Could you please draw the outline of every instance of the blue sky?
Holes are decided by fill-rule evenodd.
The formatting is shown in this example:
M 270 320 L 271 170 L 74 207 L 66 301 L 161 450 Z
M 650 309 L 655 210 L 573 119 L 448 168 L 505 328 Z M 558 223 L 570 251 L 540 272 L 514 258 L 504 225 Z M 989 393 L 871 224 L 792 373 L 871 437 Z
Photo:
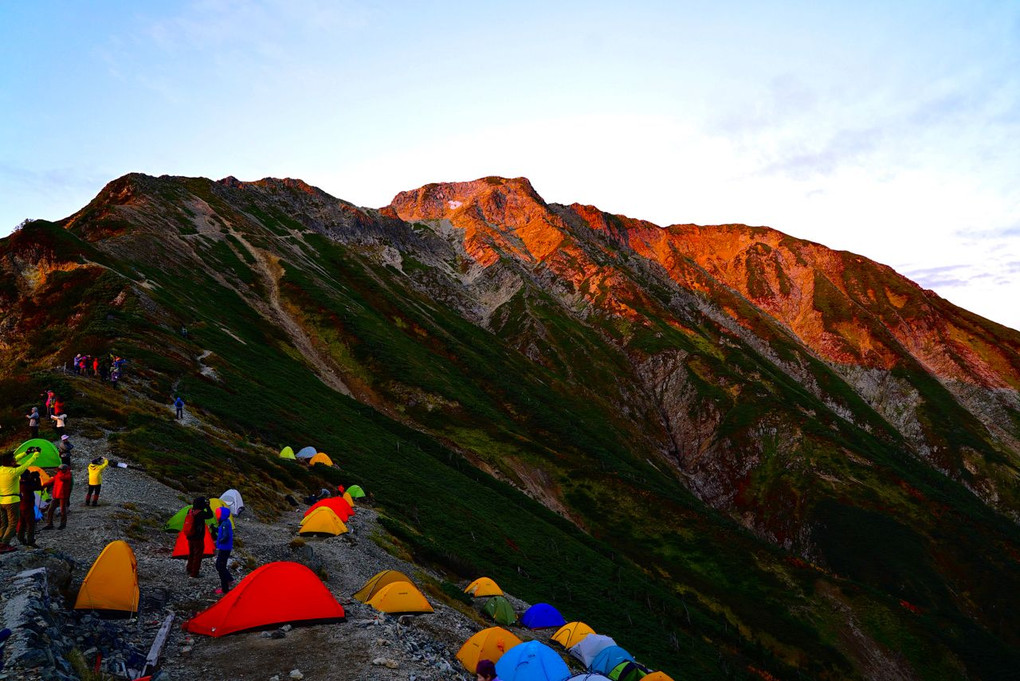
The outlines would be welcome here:
M 355 0 L 212 0 L 172 2 L 39 2 L 0 2 L 0 236 L 27 217 L 59 219 L 85 205 L 107 182 L 128 172 L 238 178 L 298 177 L 357 205 L 379 207 L 399 191 L 435 181 L 468 180 L 487 175 L 527 176 L 548 201 L 586 203 L 660 224 L 741 222 L 775 229 L 882 261 L 960 306 L 1020 329 L 1020 54 L 1020 4 L 1014 2 L 595 2 L 366 2 Z

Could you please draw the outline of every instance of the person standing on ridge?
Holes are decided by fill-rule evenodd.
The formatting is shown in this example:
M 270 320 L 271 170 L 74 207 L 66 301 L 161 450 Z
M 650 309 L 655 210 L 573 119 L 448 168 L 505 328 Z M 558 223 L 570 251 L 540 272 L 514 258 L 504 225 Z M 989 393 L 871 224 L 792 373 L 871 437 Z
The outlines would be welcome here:
M 175 399 L 173 403 L 175 408 L 176 415 L 176 419 L 180 420 L 183 419 L 183 409 L 185 404 L 182 398 L 179 395 L 175 397 Z
M 186 568 L 188 575 L 193 578 L 199 578 L 201 562 L 204 556 L 205 538 L 208 531 L 205 522 L 213 517 L 208 500 L 204 497 L 199 497 L 194 500 L 192 507 L 185 518 L 183 530 L 187 539 L 189 550 Z
M 31 433 L 31 438 L 33 439 L 38 438 L 39 423 L 40 417 L 39 411 L 37 407 L 33 406 L 29 414 L 25 415 L 29 420 L 29 426 Z
M 45 398 L 46 396 L 45 406 L 47 410 L 47 417 L 52 416 L 53 412 L 53 401 L 55 397 L 53 390 L 47 390 L 44 394 Z
M 64 413 L 64 401 L 60 398 L 54 395 L 51 404 L 52 410 L 51 415 L 56 415 Z
M 65 529 L 70 506 L 70 501 L 73 478 L 70 466 L 62 463 L 58 470 L 51 479 L 51 492 L 52 500 L 47 511 L 46 517 L 47 523 L 41 530 L 52 530 L 54 513 L 59 504 L 61 517 L 59 529 Z
M 74 446 L 70 441 L 69 436 L 65 434 L 66 435 L 62 435 L 57 445 L 57 447 L 61 462 L 63 464 L 71 465 L 71 452 L 74 448 Z
M 224 594 L 229 593 L 234 578 L 226 567 L 232 550 L 233 542 L 233 527 L 230 517 L 232 512 L 224 506 L 217 509 L 216 513 L 219 525 L 216 542 L 217 554 L 215 566 L 221 580 L 221 588 L 215 593 Z
M 0 553 L 16 550 L 10 543 L 16 531 L 18 523 L 20 496 L 19 486 L 21 474 L 31 466 L 39 456 L 39 451 L 37 450 L 24 459 L 23 463 L 19 467 L 13 452 L 6 453 L 0 461 Z
M 35 548 L 36 508 L 36 492 L 42 488 L 40 474 L 35 470 L 26 470 L 20 475 L 19 486 L 20 499 L 19 508 L 19 517 L 17 527 L 17 538 L 22 545 Z
M 99 377 L 99 366 L 100 362 L 98 356 L 95 356 L 92 361 L 92 377 Z
M 61 438 L 64 434 L 65 422 L 67 418 L 67 415 L 63 413 L 58 413 L 50 416 L 50 419 L 54 421 L 54 427 L 58 437 Z
M 97 507 L 101 490 L 103 471 L 109 464 L 108 460 L 102 457 L 97 457 L 88 465 L 88 487 L 84 505 Z

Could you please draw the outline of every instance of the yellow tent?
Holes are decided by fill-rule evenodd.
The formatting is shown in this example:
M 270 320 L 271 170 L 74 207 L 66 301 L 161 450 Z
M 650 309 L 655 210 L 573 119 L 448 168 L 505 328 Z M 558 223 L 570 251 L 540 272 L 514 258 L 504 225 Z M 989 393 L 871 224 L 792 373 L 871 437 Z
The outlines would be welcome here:
M 407 581 L 390 583 L 380 589 L 366 603 L 379 611 L 389 613 L 428 613 L 435 612 L 422 593 L 411 583 Z
M 342 497 L 351 507 L 353 509 L 355 504 L 353 499 L 349 493 L 345 492 L 344 493 Z
M 321 506 L 310 513 L 301 520 L 299 534 L 328 534 L 334 536 L 348 532 L 348 528 L 334 511 L 330 508 L 326 506 Z
M 328 466 L 332 466 L 334 465 L 332 461 L 329 456 L 324 453 L 319 452 L 308 461 L 309 466 L 320 464 L 324 464 Z
M 289 446 L 286 446 L 280 451 L 279 456 L 280 458 L 294 460 L 296 459 L 293 449 Z
M 553 634 L 551 640 L 555 641 L 565 648 L 570 648 L 581 641 L 590 634 L 595 633 L 591 627 L 582 622 L 574 621 L 564 625 Z
M 487 577 L 482 577 L 473 581 L 464 589 L 464 593 L 468 594 L 474 597 L 495 596 L 505 594 L 498 585 L 491 579 Z
M 378 573 L 368 580 L 359 591 L 352 596 L 361 602 L 366 603 L 381 589 L 391 583 L 398 582 L 410 582 L 410 579 L 404 574 L 398 571 L 390 570 L 385 570 Z
M 116 611 L 135 613 L 138 609 L 139 593 L 136 558 L 130 546 L 124 540 L 116 540 L 107 545 L 93 564 L 81 585 L 74 608 L 81 610 L 93 610 Z
M 653 681 L 673 681 L 672 677 L 669 676 L 663 672 L 657 671 L 652 673 L 645 676 L 643 679 Z
M 457 659 L 463 664 L 468 671 L 475 674 L 477 665 L 480 660 L 487 659 L 495 663 L 508 650 L 522 641 L 512 633 L 500 627 L 491 627 L 478 632 L 468 639 L 456 654 Z

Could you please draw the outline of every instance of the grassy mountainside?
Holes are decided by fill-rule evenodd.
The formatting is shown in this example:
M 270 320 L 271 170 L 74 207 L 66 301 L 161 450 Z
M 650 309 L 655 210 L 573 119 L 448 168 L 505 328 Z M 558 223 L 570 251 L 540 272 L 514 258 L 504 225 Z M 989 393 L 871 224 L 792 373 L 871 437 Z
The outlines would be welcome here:
M 727 226 L 756 253 L 790 252 L 798 270 L 752 262 L 747 286 L 737 284 L 733 254 L 677 227 L 663 230 L 584 207 L 547 206 L 526 181 L 493 179 L 407 191 L 382 211 L 359 209 L 298 181 L 241 182 L 131 175 L 111 183 L 88 207 L 61 223 L 34 222 L 0 244 L 0 342 L 10 357 L 0 388 L 18 409 L 60 379 L 45 370 L 79 351 L 130 356 L 130 387 L 161 400 L 178 391 L 220 429 L 202 440 L 98 387 L 88 402 L 123 446 L 168 482 L 189 490 L 243 476 L 268 510 L 288 490 L 318 486 L 318 480 L 273 458 L 280 445 L 315 445 L 376 494 L 396 546 L 460 579 L 487 574 L 525 598 L 547 602 L 611 635 L 650 664 L 697 678 L 998 678 L 1019 661 L 1017 501 L 1016 334 L 938 304 L 924 310 L 935 326 L 971 329 L 978 351 L 940 372 L 928 355 L 918 356 L 882 317 L 861 307 L 838 277 L 794 240 Z M 882 361 L 830 354 L 779 310 L 808 280 L 822 327 L 884 348 Z M 911 286 L 885 272 L 883 288 L 907 309 Z M 990 404 L 1008 417 L 989 429 Z

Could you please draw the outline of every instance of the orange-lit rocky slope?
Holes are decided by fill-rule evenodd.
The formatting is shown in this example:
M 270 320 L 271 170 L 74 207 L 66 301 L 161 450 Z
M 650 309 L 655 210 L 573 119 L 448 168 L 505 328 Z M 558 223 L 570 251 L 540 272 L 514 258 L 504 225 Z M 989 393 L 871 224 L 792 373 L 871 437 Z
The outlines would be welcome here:
M 907 354 L 939 379 L 973 384 L 988 388 L 1020 388 L 1020 333 L 984 320 L 956 307 L 884 266 L 852 253 L 841 252 L 767 228 L 738 225 L 703 226 L 675 225 L 667 227 L 604 213 L 591 206 L 575 204 L 565 207 L 546 204 L 527 179 L 486 178 L 470 182 L 432 184 L 396 195 L 391 207 L 405 222 L 444 220 L 462 232 L 466 253 L 482 267 L 492 266 L 503 256 L 550 269 L 590 301 L 599 301 L 619 315 L 637 317 L 629 302 L 640 295 L 606 258 L 597 258 L 575 238 L 577 224 L 605 235 L 615 246 L 659 264 L 682 287 L 711 295 L 721 282 L 783 325 L 822 358 L 835 364 L 888 370 L 900 365 Z

